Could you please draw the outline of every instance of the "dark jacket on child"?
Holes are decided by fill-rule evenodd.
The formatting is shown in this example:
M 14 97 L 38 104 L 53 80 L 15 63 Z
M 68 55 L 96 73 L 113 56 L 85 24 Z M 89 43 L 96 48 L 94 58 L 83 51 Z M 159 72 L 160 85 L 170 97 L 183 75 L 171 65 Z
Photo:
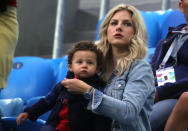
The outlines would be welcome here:
M 176 58 L 170 57 L 167 62 L 166 65 L 166 67 L 172 66 L 174 67 L 176 82 L 174 83 L 166 83 L 162 86 L 157 86 L 157 84 L 156 84 L 159 95 L 159 97 L 162 101 L 162 99 L 179 98 L 179 97 L 183 92 L 188 91 L 188 38 L 183 44 L 179 50 L 177 54 Z M 158 43 L 153 57 L 152 56 L 151 64 L 155 75 L 155 71 L 160 68 L 159 67 L 169 48 L 173 41 L 180 33 L 176 33 L 176 31 L 180 31 L 180 30 L 187 25 L 183 24 L 173 28 L 169 28 L 169 33 L 167 34 L 167 38 L 163 40 Z M 187 35 L 188 35 L 188 34 L 184 34 Z M 176 44 L 175 47 L 176 49 Z
M 49 94 L 45 97 L 40 99 L 37 103 L 32 106 L 25 109 L 24 112 L 28 112 L 30 121 L 35 121 L 39 116 L 48 111 L 52 109 L 52 110 L 47 120 L 46 124 L 53 126 L 55 128 L 60 121 L 59 114 L 62 108 L 63 102 L 62 104 L 63 99 L 67 99 L 69 100 L 68 105 L 68 109 L 69 115 L 68 113 L 69 119 L 69 124 L 71 131 L 110 131 L 111 127 L 111 121 L 109 118 L 99 115 L 97 115 L 93 113 L 89 110 L 87 110 L 87 105 L 89 101 L 84 98 L 83 95 L 79 94 L 72 94 L 68 92 L 66 88 L 64 88 L 62 84 L 58 83 Z M 99 90 L 103 91 L 105 84 L 98 76 L 99 75 L 94 75 L 93 77 L 82 79 L 85 82 L 95 88 Z M 67 78 L 74 78 L 74 74 L 73 73 L 69 71 L 67 75 Z

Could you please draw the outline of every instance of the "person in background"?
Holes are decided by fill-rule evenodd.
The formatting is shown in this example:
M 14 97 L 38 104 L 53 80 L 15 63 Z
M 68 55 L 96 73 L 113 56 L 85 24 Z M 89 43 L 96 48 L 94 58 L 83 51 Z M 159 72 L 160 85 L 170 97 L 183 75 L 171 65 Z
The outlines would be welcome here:
M 187 131 L 188 127 L 188 92 L 184 92 L 179 99 L 176 104 L 170 116 L 169 117 L 165 127 L 164 131 Z
M 24 112 L 20 114 L 17 118 L 17 123 L 18 125 L 25 121 L 28 118 L 33 121 L 37 119 L 40 115 L 52 109 L 52 111 L 47 121 L 46 125 L 40 130 L 45 131 L 110 131 L 111 123 L 110 119 L 103 116 L 94 114 L 89 110 L 87 110 L 87 105 L 89 101 L 88 99 L 88 95 L 85 96 L 77 94 L 72 94 L 68 92 L 66 88 L 65 89 L 61 83 L 58 83 L 54 88 L 45 98 L 40 99 L 37 103 L 30 107 L 25 109 Z M 83 80 L 90 85 L 103 92 L 105 84 L 103 80 L 101 80 L 97 74 L 101 69 L 102 64 L 103 60 L 103 55 L 102 53 L 93 42 L 85 41 L 80 42 L 76 43 L 74 47 L 68 52 L 68 65 L 69 71 L 66 78 L 72 79 L 71 78 Z
M 15 0 L 0 0 L 0 91 L 5 87 L 6 87 L 8 79 L 9 74 L 12 68 L 13 62 L 14 52 L 17 44 L 18 36 L 18 30 L 17 11 L 17 1 Z M 1 123 L 1 112 L 0 115 L 0 130 L 2 130 Z
M 156 75 L 156 90 L 155 101 L 156 103 L 154 104 L 152 114 L 150 118 L 152 129 L 154 131 L 163 131 L 164 129 L 165 124 L 170 114 L 179 98 L 184 92 L 188 91 L 188 52 L 187 54 L 188 46 L 188 33 L 187 22 L 186 24 L 182 24 L 176 27 L 170 27 L 166 38 L 158 43 L 156 49 L 156 51 L 152 59 L 151 63 L 153 70 Z M 180 0 L 179 3 L 179 8 L 184 14 L 186 20 L 188 23 L 188 0 Z M 166 76 L 166 74 L 168 79 L 164 79 L 163 76 Z M 177 122 L 176 125 L 178 124 Z M 173 127 L 175 126 L 174 124 Z
M 95 113 L 103 115 L 112 118 L 112 131 L 151 131 L 149 119 L 150 114 L 152 110 L 152 106 L 154 101 L 155 90 L 154 83 L 154 79 L 151 67 L 144 59 L 146 55 L 147 49 L 146 40 L 147 42 L 147 35 L 145 25 L 143 19 L 140 14 L 138 10 L 133 6 L 124 4 L 120 4 L 111 9 L 106 16 L 100 27 L 100 39 L 97 44 L 98 48 L 102 50 L 105 58 L 103 71 L 101 73 L 102 78 L 107 82 L 107 86 L 105 88 L 104 93 L 97 89 L 80 80 L 76 79 L 66 79 L 61 82 L 69 92 L 72 92 L 85 95 L 89 95 L 89 101 L 88 108 Z
M 17 11 L 17 1 L 15 0 L 1 0 L 0 3 L 0 90 L 6 87 L 9 74 L 12 68 L 13 63 L 13 59 L 15 50 L 17 44 L 18 36 L 18 30 Z

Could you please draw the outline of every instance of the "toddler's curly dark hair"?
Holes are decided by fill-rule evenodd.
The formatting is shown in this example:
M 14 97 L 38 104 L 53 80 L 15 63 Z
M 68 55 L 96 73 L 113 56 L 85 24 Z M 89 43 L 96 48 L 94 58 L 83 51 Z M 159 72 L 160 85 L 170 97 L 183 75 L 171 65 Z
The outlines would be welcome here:
M 80 51 L 90 51 L 95 53 L 97 58 L 96 57 L 97 61 L 97 68 L 101 71 L 102 66 L 103 68 L 103 61 L 104 57 L 102 51 L 99 49 L 98 49 L 96 44 L 92 41 L 81 41 L 77 43 L 72 47 L 74 48 L 71 48 L 68 52 L 68 64 L 72 64 L 72 60 L 75 53 L 75 52 Z

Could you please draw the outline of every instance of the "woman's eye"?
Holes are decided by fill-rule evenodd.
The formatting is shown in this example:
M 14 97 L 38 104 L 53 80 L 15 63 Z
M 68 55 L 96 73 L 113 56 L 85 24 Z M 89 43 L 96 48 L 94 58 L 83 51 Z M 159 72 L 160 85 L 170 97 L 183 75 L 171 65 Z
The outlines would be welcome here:
M 126 26 L 130 26 L 129 27 L 133 25 L 131 24 L 133 23 L 127 22 L 122 23 Z
M 118 22 L 113 21 L 112 23 L 111 21 L 111 25 L 113 25 L 113 26 L 118 24 L 116 23 Z

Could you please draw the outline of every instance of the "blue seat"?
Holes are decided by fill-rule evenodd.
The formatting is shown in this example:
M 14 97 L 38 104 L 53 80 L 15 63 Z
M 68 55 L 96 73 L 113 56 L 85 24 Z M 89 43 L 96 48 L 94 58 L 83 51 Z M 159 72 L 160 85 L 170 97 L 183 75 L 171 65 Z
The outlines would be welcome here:
M 173 10 L 171 9 L 167 9 L 169 10 L 161 10 L 153 11 L 153 14 L 155 18 L 159 25 L 161 31 L 161 27 L 163 23 L 166 18 Z
M 38 120 L 34 122 L 27 120 L 25 122 L 18 126 L 16 123 L 16 117 L 2 117 L 2 120 L 1 120 L 3 128 L 3 131 L 40 131 L 41 128 L 43 128 L 41 127 L 45 125 L 45 121 L 38 119 Z
M 15 57 L 13 67 L 8 80 L 8 86 L 0 92 L 0 98 L 3 102 L 6 99 L 13 100 L 17 97 L 21 97 L 20 98 L 19 100 L 23 100 L 22 104 L 20 104 L 20 108 L 13 106 L 14 104 L 8 108 L 11 110 L 6 112 L 4 110 L 5 106 L 6 107 L 4 103 L 4 105 L 0 103 L 0 108 L 2 106 L 2 115 L 7 117 L 2 119 L 3 123 L 2 124 L 5 130 L 9 129 L 13 129 L 16 131 L 39 131 L 40 129 L 44 124 L 50 112 L 50 111 L 39 117 L 36 122 L 32 122 L 28 120 L 21 125 L 19 126 L 16 125 L 16 118 L 10 116 L 16 116 L 21 112 L 23 111 L 23 104 L 25 108 L 26 107 L 30 106 L 37 102 L 41 97 L 47 95 L 48 92 L 51 91 L 52 87 L 60 81 L 64 79 L 66 75 L 68 70 L 67 65 L 67 58 L 65 55 L 65 57 L 54 59 L 45 59 L 38 57 Z M 15 104 L 15 106 L 19 104 L 18 100 Z M 14 109 L 18 110 L 19 108 L 19 112 Z M 10 111 L 16 111 L 12 112 Z M 9 114 L 14 114 L 12 115 Z
M 148 48 L 148 52 L 146 58 L 147 61 L 150 62 L 154 54 L 155 50 L 155 48 Z
M 64 79 L 66 76 L 68 71 L 68 67 L 67 56 L 64 56 L 61 60 L 60 64 L 59 62 L 59 67 L 56 69 L 57 73 L 56 79 L 56 83 L 58 83 L 63 80 L 64 80 Z
M 10 74 L 8 79 L 8 83 L 7 87 L 3 89 L 0 93 L 0 101 L 0 106 L 2 109 L 2 116 L 6 116 L 8 117 L 12 116 L 16 116 L 21 112 L 22 112 L 25 105 L 26 101 L 32 98 L 32 97 L 43 96 L 47 94 L 51 89 L 53 86 L 55 82 L 54 73 L 54 71 L 52 67 L 47 60 L 39 57 L 15 57 L 14 60 L 13 67 Z M 15 98 L 20 98 L 18 99 Z
M 151 48 L 155 48 L 158 41 L 159 41 L 160 37 L 160 27 L 158 22 L 156 18 L 157 14 L 156 12 L 150 12 L 144 11 L 140 11 L 141 14 L 144 20 L 146 27 L 148 35 L 148 47 Z
M 22 99 L 20 98 L 15 98 L 11 99 L 0 99 L 0 108 L 1 114 L 0 116 L 6 117 L 11 116 L 16 116 L 23 111 L 24 103 Z
M 173 10 L 166 15 L 163 22 L 161 26 L 161 39 L 165 38 L 168 32 L 168 28 L 171 27 L 178 26 L 180 24 L 186 24 L 186 21 L 184 16 L 182 12 L 178 9 L 179 10 Z
M 47 94 L 51 89 L 53 86 L 55 81 L 53 68 L 51 66 L 45 59 L 38 57 L 16 57 L 15 59 L 14 57 L 14 62 L 13 67 L 8 79 L 8 86 L 1 91 L 0 93 L 0 97 L 1 99 L 8 98 L 13 98 L 18 97 L 22 98 L 24 102 L 25 102 L 32 97 L 39 96 L 43 96 Z
M 48 61 L 51 65 L 53 67 L 54 73 L 55 81 L 54 83 L 56 84 L 65 78 L 67 74 L 68 70 L 67 56 L 63 56 L 65 57 L 62 57 L 54 59 L 48 59 Z
M 96 41 L 99 40 L 99 32 L 100 26 L 102 23 L 105 17 L 103 17 L 99 22 L 97 25 L 96 32 L 96 38 L 95 39 Z

